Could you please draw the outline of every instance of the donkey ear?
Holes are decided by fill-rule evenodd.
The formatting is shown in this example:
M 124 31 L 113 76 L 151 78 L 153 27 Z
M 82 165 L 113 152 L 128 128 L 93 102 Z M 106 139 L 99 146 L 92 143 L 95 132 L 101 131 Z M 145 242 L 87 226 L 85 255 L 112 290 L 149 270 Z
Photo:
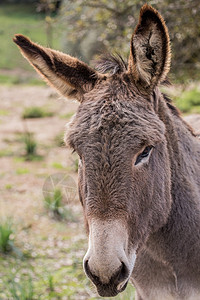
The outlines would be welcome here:
M 23 55 L 43 78 L 47 81 L 47 83 L 53 86 L 63 95 L 67 97 L 75 98 L 81 101 L 84 93 L 87 92 L 93 88 L 98 78 L 98 73 L 92 69 L 84 63 L 75 58 L 61 52 L 40 46 L 38 44 L 34 43 L 26 37 L 18 34 L 13 40 L 17 44 L 21 51 Z
M 158 84 L 165 79 L 170 67 L 171 56 L 170 41 L 169 37 L 168 30 L 162 17 L 156 10 L 149 5 L 145 4 L 141 9 L 140 13 L 139 22 L 132 37 L 131 42 L 131 47 L 129 60 L 128 71 L 135 83 L 145 90 L 147 92 L 151 91 Z

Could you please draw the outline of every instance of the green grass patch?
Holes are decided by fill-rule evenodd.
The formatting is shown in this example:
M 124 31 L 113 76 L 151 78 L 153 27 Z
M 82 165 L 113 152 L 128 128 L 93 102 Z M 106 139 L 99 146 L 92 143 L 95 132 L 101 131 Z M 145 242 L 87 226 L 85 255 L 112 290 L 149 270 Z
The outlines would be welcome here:
M 0 227 L 0 252 L 5 254 L 12 251 L 13 247 L 14 243 L 13 245 L 12 233 L 13 235 L 13 225 L 10 219 L 6 219 L 2 221 L 1 220 Z
M 0 64 L 0 68 L 7 69 L 12 69 L 17 68 L 31 70 L 32 72 L 32 69 L 27 62 L 21 55 L 19 50 L 12 40 L 15 34 L 20 33 L 30 37 L 34 41 L 47 46 L 47 40 L 45 18 L 44 14 L 37 13 L 35 9 L 35 5 L 27 4 L 23 3 L 13 4 L 4 4 L 2 3 L 0 7 Z M 60 42 L 61 32 L 56 24 L 53 28 L 53 43 L 52 47 L 60 50 Z
M 183 92 L 181 96 L 175 100 L 175 103 L 178 108 L 184 113 L 200 113 L 200 92 L 196 87 L 195 89 L 191 89 L 193 90 Z
M 31 85 L 44 86 L 45 84 L 45 82 L 39 79 L 30 77 L 25 77 L 21 76 L 11 75 L 0 74 L 0 85 L 9 85 L 7 86 L 14 85 Z
M 29 81 L 28 79 L 26 83 L 25 81 L 25 84 L 29 85 L 33 85 L 36 86 L 34 85 L 41 86 L 46 86 L 46 83 L 42 80 L 35 78 L 30 78 Z
M 0 109 L 0 116 L 8 116 L 9 115 L 9 111 L 4 109 Z
M 64 139 L 64 133 L 62 132 L 60 133 L 57 135 L 56 135 L 54 139 L 56 146 L 61 147 L 65 146 Z
M 71 237 L 65 231 L 65 235 L 62 240 L 55 238 L 55 244 L 57 241 L 66 242 L 66 238 L 69 238 L 69 243 L 64 244 L 59 253 L 58 253 L 49 258 L 49 251 L 54 251 L 56 247 L 54 243 L 50 246 L 48 243 L 49 236 L 47 239 L 41 241 L 36 251 L 40 252 L 40 250 L 44 251 L 44 256 L 37 255 L 33 258 L 23 259 L 12 257 L 11 255 L 0 257 L 0 272 L 2 275 L 2 280 L 0 280 L 0 299 L 4 300 L 13 299 L 24 300 L 23 295 L 32 295 L 25 300 L 69 299 L 70 300 L 84 299 L 93 300 L 100 300 L 100 297 L 95 293 L 95 289 L 90 281 L 84 273 L 82 265 L 83 248 L 86 252 L 86 239 L 80 238 L 74 242 L 70 241 Z M 134 300 L 134 286 L 128 285 L 125 291 L 114 298 L 107 297 L 106 300 L 116 299 L 117 300 Z M 37 235 L 37 239 L 41 240 L 41 235 Z M 70 260 L 66 266 L 66 258 Z M 14 298 L 16 294 L 18 295 L 18 298 Z M 22 291 L 24 287 L 27 291 Z M 62 226 L 66 228 L 66 224 Z
M 64 214 L 63 197 L 62 192 L 60 189 L 56 189 L 52 192 L 47 193 L 44 198 L 45 204 L 45 206 L 49 212 L 51 217 L 55 218 L 56 219 L 62 219 L 64 218 Z
M 13 155 L 13 152 L 8 148 L 0 150 L 0 157 L 8 157 Z
M 18 175 L 22 175 L 30 173 L 28 172 L 30 171 L 26 168 L 18 168 L 16 171 L 17 176 Z
M 36 155 L 37 143 L 32 133 L 28 132 L 27 131 L 24 135 L 24 141 L 25 151 L 25 155 L 27 158 L 28 159 L 33 156 Z
M 25 157 L 19 156 L 21 157 L 15 156 L 13 159 L 14 162 L 17 163 L 25 162 L 26 161 Z
M 46 192 L 44 196 L 44 202 L 45 206 L 49 213 L 50 217 L 55 218 L 53 219 L 70 221 L 72 222 L 75 221 L 75 218 L 73 214 L 70 209 L 64 206 L 63 201 L 63 195 L 61 189 L 57 188 L 54 189 L 54 190 L 50 192 Z
M 62 164 L 57 162 L 53 162 L 52 165 L 53 168 L 58 169 L 64 169 L 64 168 Z
M 11 190 L 13 186 L 11 185 L 13 184 L 6 184 L 5 187 L 6 190 Z
M 23 119 L 30 118 L 37 118 L 50 117 L 54 115 L 54 113 L 49 111 L 46 111 L 45 108 L 41 107 L 34 106 L 32 107 L 25 108 L 24 113 L 23 111 L 22 117 Z
M 60 118 L 63 119 L 70 119 L 74 114 L 74 112 L 68 112 L 70 113 L 60 115 Z
M 9 294 L 11 295 L 13 300 L 31 300 L 36 299 L 34 293 L 33 281 L 30 275 L 27 279 L 23 279 L 19 280 L 18 278 L 13 278 L 8 282 L 7 286 Z M 40 297 L 37 297 L 37 299 L 40 299 Z
M 13 85 L 22 83 L 21 82 L 21 81 L 19 77 L 11 75 L 4 75 L 0 74 L 0 84 Z

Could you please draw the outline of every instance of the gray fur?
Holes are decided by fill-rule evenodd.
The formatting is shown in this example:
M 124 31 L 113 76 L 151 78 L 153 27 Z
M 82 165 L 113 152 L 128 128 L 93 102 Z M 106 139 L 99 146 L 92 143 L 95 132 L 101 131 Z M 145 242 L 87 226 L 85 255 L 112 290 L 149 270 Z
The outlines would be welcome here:
M 76 115 L 69 126 L 65 139 L 67 144 L 80 155 L 79 172 L 79 193 L 89 237 L 89 248 L 84 260 L 84 266 L 86 273 L 95 284 L 100 296 L 114 296 L 125 289 L 129 279 L 135 285 L 137 293 L 136 300 L 200 300 L 200 143 L 190 127 L 182 119 L 178 111 L 167 97 L 162 95 L 158 87 L 158 83 L 166 79 L 170 63 L 170 45 L 168 31 L 164 21 L 157 11 L 148 5 L 144 5 L 141 10 L 139 22 L 131 41 L 131 50 L 127 70 L 124 61 L 114 58 L 102 64 L 100 70 L 111 73 L 101 75 L 80 61 L 67 55 L 39 46 L 23 36 L 17 35 L 14 40 L 20 48 L 23 54 L 36 69 L 41 74 L 64 95 L 76 97 L 81 103 Z M 151 150 L 149 156 L 137 164 L 138 158 L 147 146 Z

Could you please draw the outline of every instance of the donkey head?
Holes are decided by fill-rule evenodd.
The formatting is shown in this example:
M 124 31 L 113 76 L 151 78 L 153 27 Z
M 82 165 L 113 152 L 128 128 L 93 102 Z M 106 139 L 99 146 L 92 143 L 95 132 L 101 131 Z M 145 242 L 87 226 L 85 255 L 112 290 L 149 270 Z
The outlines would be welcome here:
M 86 273 L 96 286 L 100 296 L 114 296 L 125 288 L 133 270 L 137 253 L 150 235 L 165 224 L 171 206 L 170 187 L 170 169 L 164 123 L 158 117 L 156 104 L 153 95 L 159 83 L 165 79 L 169 69 L 170 61 L 170 45 L 168 32 L 163 19 L 151 6 L 144 5 L 141 10 L 138 24 L 132 37 L 128 68 L 120 67 L 112 74 L 100 74 L 77 59 L 57 51 L 42 47 L 32 42 L 27 38 L 21 35 L 16 35 L 14 41 L 19 47 L 22 53 L 47 82 L 57 88 L 60 93 L 67 97 L 77 98 L 80 102 L 78 112 L 71 122 L 66 137 L 66 143 L 77 152 L 80 158 L 79 165 L 79 192 L 89 236 L 89 247 L 84 259 L 84 268 Z

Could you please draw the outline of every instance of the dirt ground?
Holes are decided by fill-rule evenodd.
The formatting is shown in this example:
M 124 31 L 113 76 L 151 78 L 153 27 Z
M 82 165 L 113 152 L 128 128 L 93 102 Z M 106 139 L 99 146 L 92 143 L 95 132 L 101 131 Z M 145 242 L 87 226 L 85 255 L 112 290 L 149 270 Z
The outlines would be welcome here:
M 11 297 L 9 283 L 11 274 L 23 287 L 23 272 L 28 273 L 33 270 L 33 282 L 38 295 L 32 299 L 88 299 L 96 294 L 89 288 L 85 291 L 86 282 L 71 278 L 83 276 L 81 261 L 86 249 L 87 243 L 77 192 L 71 203 L 66 203 L 70 212 L 75 218 L 75 222 L 58 222 L 50 217 L 44 206 L 43 188 L 46 178 L 51 175 L 60 174 L 68 174 L 71 179 L 77 182 L 77 174 L 75 166 L 76 157 L 64 146 L 58 146 L 64 132 L 66 123 L 76 110 L 77 103 L 60 98 L 52 89 L 45 87 L 12 86 L 12 87 L 0 86 L 0 199 L 0 217 L 2 221 L 7 217 L 11 218 L 14 225 L 14 241 L 19 250 L 31 257 L 25 262 L 14 256 L 0 256 L 0 299 L 16 299 Z M 24 158 L 24 145 L 20 136 L 27 130 L 33 133 L 37 143 L 37 153 L 41 159 L 27 162 Z M 23 120 L 22 116 L 25 107 L 38 106 L 55 113 L 50 117 Z M 54 292 L 49 292 L 43 280 L 53 273 L 56 286 Z M 61 275 L 63 269 L 67 269 L 65 275 Z M 57 281 L 63 283 L 58 286 Z
M 4 257 L 0 259 L 0 299 L 14 299 L 9 294 L 9 288 L 6 284 L 6 277 L 11 273 L 17 278 L 16 264 L 20 265 L 19 269 L 34 269 L 37 279 L 34 279 L 36 291 L 41 291 L 41 299 L 98 299 L 94 290 L 85 278 L 82 270 L 81 261 L 87 246 L 87 241 L 83 226 L 83 220 L 77 192 L 72 202 L 67 204 L 75 218 L 76 222 L 58 222 L 52 219 L 45 210 L 42 190 L 47 177 L 56 174 L 68 174 L 75 182 L 77 181 L 76 158 L 64 145 L 60 147 L 56 141 L 64 133 L 65 125 L 78 107 L 78 103 L 59 97 L 50 87 L 12 86 L 0 86 L 0 202 L 0 216 L 2 220 L 6 216 L 11 217 L 16 229 L 14 236 L 17 247 L 29 253 L 31 261 L 25 265 L 15 258 Z M 37 152 L 42 159 L 33 161 L 24 161 L 24 146 L 20 137 L 27 130 L 33 133 L 37 143 Z M 22 116 L 25 107 L 39 106 L 49 111 L 54 112 L 54 116 L 50 117 L 23 120 Z M 50 293 L 41 283 L 41 277 L 46 278 L 46 270 L 55 276 L 56 287 L 54 292 Z M 191 115 L 184 118 L 195 128 L 196 133 L 200 134 L 200 115 Z M 67 284 L 59 285 L 58 281 L 64 280 L 62 269 L 68 274 L 66 280 Z M 80 280 L 68 279 L 75 276 Z M 72 264 L 75 269 L 70 269 Z M 38 259 L 36 264 L 34 258 Z M 43 266 L 38 269 L 38 265 Z

